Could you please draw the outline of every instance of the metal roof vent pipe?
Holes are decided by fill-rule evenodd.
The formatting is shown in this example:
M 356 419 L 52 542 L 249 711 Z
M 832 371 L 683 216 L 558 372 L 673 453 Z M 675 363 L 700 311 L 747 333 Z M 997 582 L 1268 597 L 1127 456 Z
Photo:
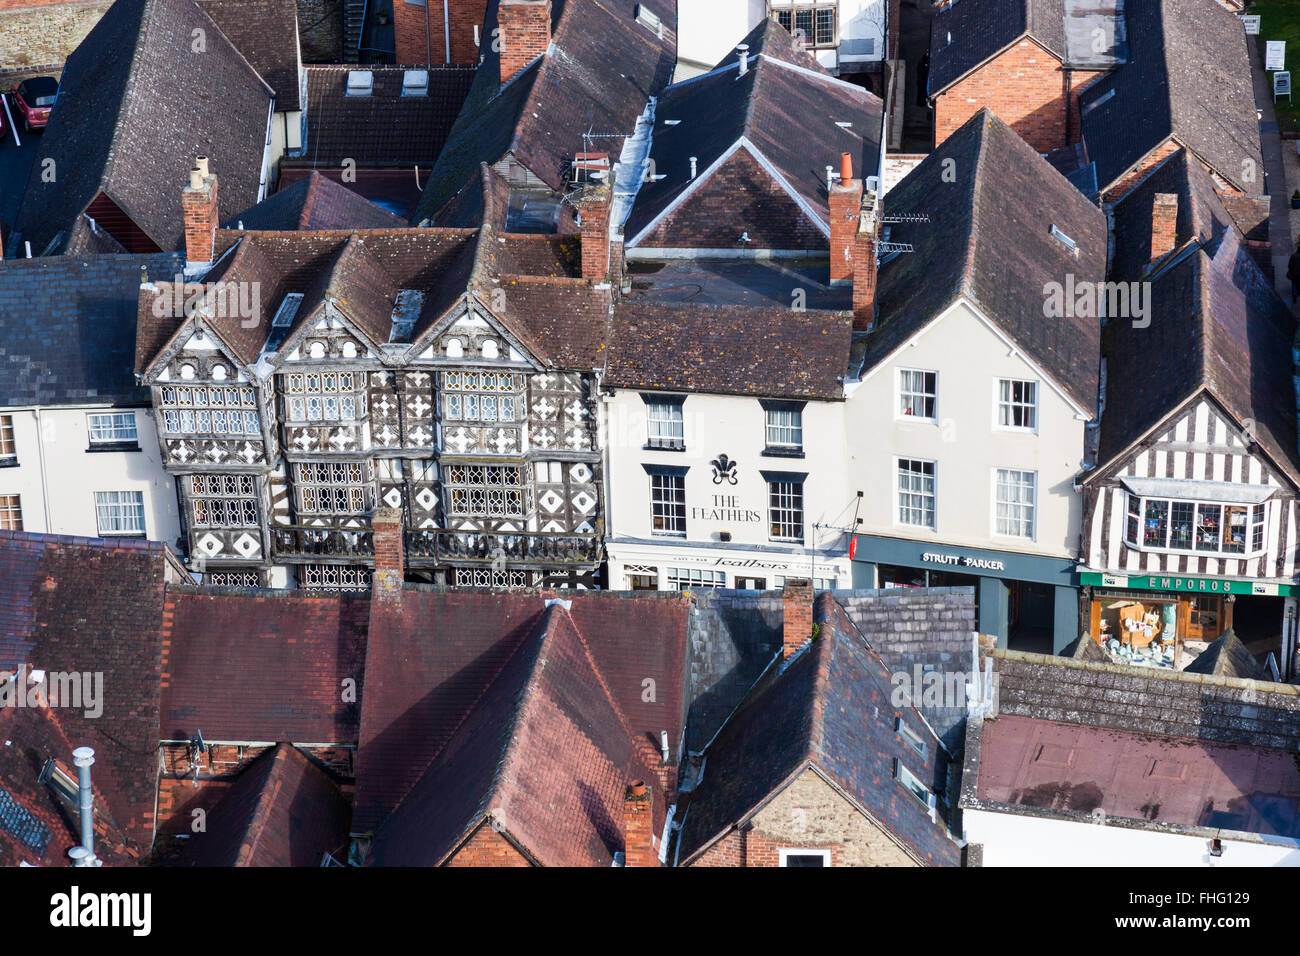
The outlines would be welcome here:
M 737 48 L 739 55 L 739 76 L 744 76 L 748 71 L 749 48 L 747 44 L 740 44 Z
M 87 851 L 86 861 L 78 865 L 93 866 L 98 864 L 94 857 L 93 806 L 93 793 L 90 769 L 94 762 L 94 750 L 89 747 L 80 747 L 73 751 L 74 763 L 78 771 L 79 813 L 81 847 Z
M 698 157 L 692 156 L 690 159 L 690 179 L 693 180 L 697 177 L 698 165 Z

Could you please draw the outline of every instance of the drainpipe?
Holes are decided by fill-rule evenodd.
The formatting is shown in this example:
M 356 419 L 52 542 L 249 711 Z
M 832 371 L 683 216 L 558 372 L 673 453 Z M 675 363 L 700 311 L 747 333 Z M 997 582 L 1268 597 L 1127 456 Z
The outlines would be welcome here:
M 448 0 L 443 0 L 444 22 L 444 35 L 446 55 L 445 56 L 445 63 L 450 65 L 450 32 L 449 15 Z
M 89 747 L 80 747 L 73 751 L 74 763 L 78 770 L 79 806 L 80 838 L 81 842 L 80 847 L 86 851 L 85 862 L 78 865 L 92 866 L 96 865 L 93 852 L 93 794 L 90 768 L 94 761 L 94 750 Z

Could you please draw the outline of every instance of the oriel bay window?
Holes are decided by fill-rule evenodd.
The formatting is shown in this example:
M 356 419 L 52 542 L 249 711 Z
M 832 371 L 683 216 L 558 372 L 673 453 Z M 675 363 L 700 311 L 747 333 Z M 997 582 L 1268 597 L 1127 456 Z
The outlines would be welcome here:
M 321 421 L 328 422 L 353 422 L 364 415 L 364 392 L 360 389 L 364 377 L 359 373 L 346 371 L 342 372 L 313 372 L 288 374 L 283 377 L 287 420 L 296 423 Z
M 165 386 L 161 388 L 159 406 L 162 416 L 163 431 L 168 434 L 204 434 L 256 436 L 260 433 L 255 389 L 248 386 L 200 386 Z
M 444 468 L 443 479 L 448 514 L 452 516 L 525 518 L 527 510 L 527 496 L 524 484 L 524 473 L 522 467 L 491 464 L 447 464 Z
M 341 462 L 305 462 L 292 464 L 298 512 L 306 514 L 327 514 L 356 515 L 368 513 L 373 507 L 372 480 L 369 463 L 365 461 Z
M 229 528 L 258 527 L 258 509 L 256 480 L 254 476 L 241 474 L 195 474 L 189 476 L 191 517 L 195 527 Z
M 444 420 L 451 422 L 491 423 L 514 423 L 523 419 L 522 397 L 524 389 L 524 375 L 512 372 L 468 370 L 442 373 L 441 380 Z
M 1126 540 L 1130 546 L 1146 549 L 1184 551 L 1231 556 L 1255 556 L 1265 551 L 1266 508 L 1264 503 L 1224 503 L 1143 497 L 1129 493 L 1126 520 Z

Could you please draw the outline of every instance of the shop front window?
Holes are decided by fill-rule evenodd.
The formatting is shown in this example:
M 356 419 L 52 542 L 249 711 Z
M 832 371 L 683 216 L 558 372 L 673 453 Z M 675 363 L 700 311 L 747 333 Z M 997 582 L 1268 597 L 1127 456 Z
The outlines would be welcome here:
M 1263 552 L 1265 536 L 1265 505 L 1229 505 L 1144 498 L 1130 494 L 1127 509 L 1126 539 L 1131 546 L 1152 549 L 1235 555 L 1255 555 Z

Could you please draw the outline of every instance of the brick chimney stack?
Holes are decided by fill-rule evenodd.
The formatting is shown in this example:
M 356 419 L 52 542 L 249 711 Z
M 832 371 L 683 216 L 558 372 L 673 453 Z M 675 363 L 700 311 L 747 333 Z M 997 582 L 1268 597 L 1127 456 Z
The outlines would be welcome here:
M 869 331 L 874 324 L 876 312 L 876 287 L 878 267 L 877 248 L 879 217 L 876 190 L 865 190 L 862 200 L 852 256 L 853 264 L 853 331 Z
M 787 578 L 784 583 L 782 594 L 783 604 L 783 659 L 788 660 L 811 639 L 813 622 L 813 606 L 814 592 L 812 580 L 796 578 Z
M 581 258 L 582 278 L 594 282 L 604 282 L 608 279 L 610 263 L 612 190 L 609 185 L 602 183 L 584 187 L 576 201 L 581 221 Z
M 653 847 L 653 817 L 651 796 L 645 783 L 638 779 L 628 785 L 625 792 L 624 820 L 625 828 L 625 867 L 658 867 L 658 860 Z
M 1151 261 L 1154 262 L 1174 249 L 1176 242 L 1176 224 L 1178 209 L 1178 198 L 1176 194 L 1161 193 L 1154 196 L 1152 218 Z
M 551 0 L 501 0 L 498 11 L 500 50 L 500 80 L 503 85 L 524 69 L 537 57 L 545 53 L 551 43 Z
M 830 222 L 830 280 L 833 286 L 851 280 L 853 273 L 853 253 L 863 192 L 863 180 L 853 178 L 852 157 L 846 151 L 842 155 L 839 181 L 831 184 L 829 198 Z
M 399 602 L 405 575 L 405 569 L 402 512 L 400 508 L 380 507 L 372 520 L 373 542 L 375 569 L 372 594 L 372 599 L 384 602 Z
M 189 183 L 182 192 L 182 202 L 186 258 L 188 266 L 205 266 L 211 264 L 214 258 L 215 232 L 218 226 L 218 188 L 217 177 L 209 171 L 208 157 L 198 156 L 190 173 Z

